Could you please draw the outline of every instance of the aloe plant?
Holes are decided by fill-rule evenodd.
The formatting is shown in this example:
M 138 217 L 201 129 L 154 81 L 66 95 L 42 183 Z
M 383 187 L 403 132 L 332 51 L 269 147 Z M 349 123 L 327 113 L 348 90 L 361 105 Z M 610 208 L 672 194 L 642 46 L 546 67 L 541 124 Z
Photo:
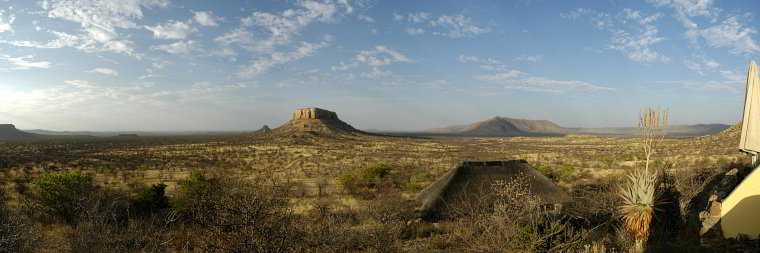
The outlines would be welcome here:
M 624 226 L 627 232 L 633 236 L 636 241 L 636 251 L 641 251 L 650 234 L 650 225 L 655 216 L 655 212 L 660 210 L 658 207 L 665 203 L 662 197 L 662 192 L 658 189 L 659 181 L 657 174 L 646 171 L 636 171 L 627 175 L 627 184 L 619 190 L 621 190 L 620 196 L 623 198 L 623 203 L 619 208 L 624 220 Z

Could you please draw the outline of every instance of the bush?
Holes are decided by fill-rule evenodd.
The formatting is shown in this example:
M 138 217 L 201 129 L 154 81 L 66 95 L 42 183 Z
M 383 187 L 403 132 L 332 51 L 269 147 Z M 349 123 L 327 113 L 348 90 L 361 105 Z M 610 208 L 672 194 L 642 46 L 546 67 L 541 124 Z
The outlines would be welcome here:
M 402 186 L 402 187 L 405 191 L 412 192 L 418 192 L 423 189 L 424 189 L 431 177 L 432 176 L 428 173 L 423 171 L 415 174 L 410 177 Z
M 113 252 L 117 253 L 138 252 L 169 252 L 167 243 L 172 239 L 167 232 L 169 223 L 174 221 L 168 216 L 165 222 L 157 219 L 138 219 L 129 221 L 127 215 L 127 194 L 116 192 L 103 192 L 90 201 L 82 213 L 78 224 L 68 236 L 67 240 L 72 252 L 86 253 L 91 252 Z
M 93 184 L 92 177 L 76 172 L 64 172 L 60 173 L 47 173 L 32 182 L 36 186 L 35 193 L 36 199 L 44 210 L 62 219 L 67 224 L 75 226 L 86 202 L 96 192 L 96 188 Z
M 453 234 L 455 239 L 461 241 L 468 252 L 507 252 L 525 250 L 532 252 L 576 252 L 582 250 L 586 235 L 584 230 L 573 227 L 570 222 L 555 215 L 541 210 L 539 205 L 540 201 L 537 197 L 529 193 L 526 181 L 519 179 L 509 181 L 497 181 L 492 186 L 495 192 L 495 202 L 491 209 L 470 210 L 468 215 L 461 216 L 456 222 L 456 229 Z M 489 208 L 487 205 L 480 208 Z
M 346 190 L 352 193 L 361 188 L 373 188 L 379 184 L 384 178 L 391 173 L 392 169 L 391 167 L 385 164 L 374 164 L 369 166 L 356 169 L 351 172 L 340 174 L 337 180 Z
M 0 189 L 0 253 L 23 252 L 35 252 L 35 248 L 38 246 L 39 234 L 40 232 L 26 220 L 18 212 L 9 209 L 6 205 L 5 193 L 1 187 Z
M 369 181 L 369 183 L 374 183 L 374 181 L 381 179 L 388 175 L 392 170 L 388 165 L 384 164 L 374 164 L 363 168 L 359 170 L 359 174 L 363 180 Z
M 149 187 L 145 187 L 142 191 L 140 191 L 136 197 L 130 201 L 130 212 L 137 215 L 147 215 L 152 213 L 160 209 L 167 208 L 170 206 L 168 197 L 165 194 L 166 184 L 161 183 L 159 184 L 154 184 Z
M 570 181 L 571 177 L 578 169 L 571 165 L 564 164 L 558 167 L 542 166 L 537 166 L 535 169 L 545 176 L 555 182 L 565 182 Z
M 227 178 L 209 178 L 202 174 L 194 173 L 191 177 L 181 183 L 180 191 L 176 198 L 176 210 L 182 214 L 185 222 L 190 228 L 193 234 L 186 242 L 206 252 L 284 252 L 295 251 L 301 247 L 305 236 L 297 215 L 293 211 L 289 201 L 290 189 L 288 185 L 262 179 L 253 181 Z
M 520 248 L 528 250 L 532 252 L 580 252 L 585 244 L 586 231 L 582 229 L 576 229 L 568 222 L 550 215 L 540 214 L 526 225 L 522 226 L 518 233 L 518 239 Z

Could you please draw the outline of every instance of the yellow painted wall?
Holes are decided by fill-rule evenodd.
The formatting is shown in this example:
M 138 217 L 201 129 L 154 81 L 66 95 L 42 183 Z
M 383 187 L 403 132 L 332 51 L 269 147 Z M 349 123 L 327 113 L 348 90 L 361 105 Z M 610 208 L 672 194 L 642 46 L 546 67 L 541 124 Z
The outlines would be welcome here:
M 721 209 L 721 228 L 723 232 L 723 236 L 727 238 L 731 237 L 735 238 L 740 233 L 748 235 L 752 239 L 757 239 L 760 234 L 760 169 L 756 169 L 751 172 L 727 198 L 722 202 Z

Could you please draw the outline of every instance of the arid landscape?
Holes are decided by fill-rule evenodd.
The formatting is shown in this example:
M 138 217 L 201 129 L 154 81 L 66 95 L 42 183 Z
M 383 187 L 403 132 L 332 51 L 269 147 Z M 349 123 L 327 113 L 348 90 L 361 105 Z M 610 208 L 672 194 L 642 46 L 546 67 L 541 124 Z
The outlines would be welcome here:
M 760 252 L 760 80 L 756 62 L 760 53 L 760 0 L 658 0 L 600 1 L 532 0 L 506 1 L 261 0 L 195 1 L 165 0 L 0 0 L 0 253 L 419 253 L 528 253 L 667 253 Z
M 574 134 L 549 137 L 457 137 L 453 136 L 419 137 L 378 135 L 362 132 L 332 116 L 325 118 L 297 118 L 271 131 L 227 135 L 18 139 L 0 142 L 0 169 L 3 183 L 6 220 L 18 237 L 11 244 L 24 251 L 47 252 L 181 252 L 230 251 L 277 252 L 281 251 L 318 252 L 443 252 L 498 251 L 505 248 L 517 251 L 543 251 L 566 242 L 563 252 L 624 252 L 631 240 L 620 229 L 618 188 L 624 174 L 642 166 L 645 161 L 640 137 L 612 137 Z M 568 237 L 561 242 L 541 241 L 542 232 L 519 226 L 504 234 L 489 230 L 506 228 L 485 226 L 486 219 L 515 219 L 504 212 L 498 217 L 486 210 L 470 210 L 457 217 L 434 221 L 419 220 L 415 195 L 462 160 L 512 160 L 525 160 L 571 195 L 572 200 L 557 217 L 544 222 L 556 222 Z M 711 181 L 733 168 L 741 168 L 748 158 L 736 149 L 739 127 L 735 126 L 716 134 L 684 138 L 665 138 L 651 164 L 672 178 L 671 187 L 679 194 L 669 200 L 678 216 L 663 218 L 671 227 L 655 233 L 651 246 L 656 253 L 707 249 L 699 240 L 700 222 L 696 214 L 706 207 Z M 71 201 L 77 204 L 75 215 L 66 219 L 41 207 L 40 177 L 58 173 L 75 173 L 91 180 L 92 193 L 76 192 Z M 156 197 L 151 190 L 158 186 L 165 205 L 135 204 L 144 198 Z M 264 220 L 259 222 L 236 224 L 242 220 Z

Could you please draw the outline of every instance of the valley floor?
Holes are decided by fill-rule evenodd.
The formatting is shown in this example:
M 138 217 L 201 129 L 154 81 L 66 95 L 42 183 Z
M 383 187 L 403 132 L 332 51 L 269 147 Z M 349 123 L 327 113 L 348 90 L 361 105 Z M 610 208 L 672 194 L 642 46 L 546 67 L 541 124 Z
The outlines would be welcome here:
M 291 200 L 296 213 L 312 212 L 317 204 L 327 200 L 334 205 L 333 209 L 360 212 L 379 203 L 391 193 L 406 206 L 412 206 L 415 193 L 463 160 L 500 160 L 523 159 L 570 192 L 618 177 L 623 173 L 642 166 L 643 160 L 639 139 L 580 135 L 556 137 L 468 138 L 463 137 L 419 138 L 349 135 L 322 135 L 314 133 L 294 137 L 270 134 L 186 137 L 95 138 L 78 140 L 53 140 L 0 143 L 0 177 L 6 193 L 6 204 L 12 209 L 23 209 L 26 189 L 33 189 L 33 180 L 48 172 L 75 170 L 91 176 L 98 187 L 121 190 L 131 196 L 147 185 L 163 183 L 168 184 L 167 193 L 170 197 L 179 191 L 178 183 L 195 173 L 234 179 L 255 180 L 263 174 L 272 175 L 291 184 L 295 192 Z M 655 156 L 654 166 L 672 171 L 700 171 L 711 168 L 727 168 L 746 159 L 736 148 L 738 140 L 736 130 L 714 135 L 690 138 L 666 139 Z M 384 164 L 393 169 L 389 181 L 366 189 L 349 189 L 341 178 L 362 168 L 377 164 Z M 443 232 L 439 235 L 416 240 L 404 239 L 397 243 L 401 249 L 416 251 L 422 245 L 441 244 L 427 249 L 455 247 L 443 242 L 436 242 L 457 234 Z M 65 241 L 63 234 L 71 233 L 69 228 L 54 224 L 44 224 L 45 234 L 58 234 L 61 238 L 51 237 L 42 239 L 52 245 L 54 241 Z M 356 226 L 364 226 L 371 218 L 363 218 Z M 614 195 L 614 189 L 606 193 Z

